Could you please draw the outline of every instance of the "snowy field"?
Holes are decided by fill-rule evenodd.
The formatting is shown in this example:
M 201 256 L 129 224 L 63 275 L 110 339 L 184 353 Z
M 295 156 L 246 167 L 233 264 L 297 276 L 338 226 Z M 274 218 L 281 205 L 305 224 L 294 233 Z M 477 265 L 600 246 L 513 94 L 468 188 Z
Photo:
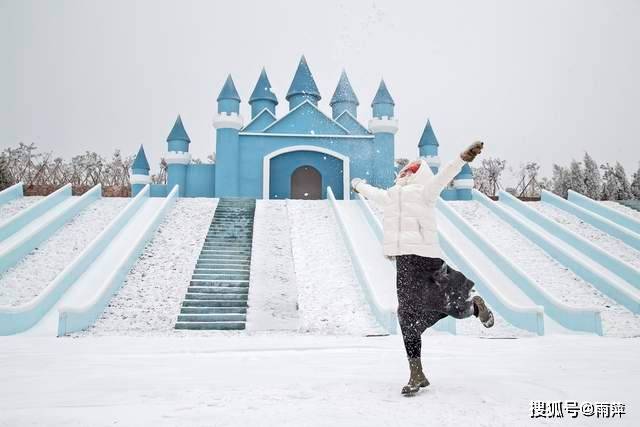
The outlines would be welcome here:
M 18 306 L 26 303 L 37 296 L 64 268 L 74 260 L 126 205 L 132 199 L 128 198 L 101 198 L 92 203 L 75 216 L 51 236 L 32 251 L 17 264 L 0 275 L 0 306 L 7 305 Z M 31 199 L 31 196 L 23 199 Z
M 296 336 L 264 333 L 232 337 L 221 335 L 204 338 L 122 337 L 43 339 L 0 337 L 0 426 L 351 426 L 559 426 L 640 426 L 640 394 L 635 391 L 640 372 L 640 340 L 586 336 L 544 337 L 507 340 L 425 335 L 423 350 L 424 369 L 432 385 L 410 399 L 399 394 L 409 375 L 400 337 Z M 531 419 L 530 401 L 625 402 L 627 413 L 620 418 Z
M 39 196 L 29 196 L 27 197 L 22 197 L 0 205 L 0 222 L 4 222 L 13 216 L 19 213 L 23 210 L 26 209 L 45 197 Z
M 577 307 L 598 307 L 601 311 L 603 329 L 604 335 L 621 336 L 640 336 L 640 316 L 634 314 L 602 293 L 594 287 L 576 275 L 514 229 L 511 225 L 499 218 L 477 202 L 473 201 L 457 201 L 448 203 L 505 255 L 531 276 L 530 277 L 556 297 L 570 305 Z

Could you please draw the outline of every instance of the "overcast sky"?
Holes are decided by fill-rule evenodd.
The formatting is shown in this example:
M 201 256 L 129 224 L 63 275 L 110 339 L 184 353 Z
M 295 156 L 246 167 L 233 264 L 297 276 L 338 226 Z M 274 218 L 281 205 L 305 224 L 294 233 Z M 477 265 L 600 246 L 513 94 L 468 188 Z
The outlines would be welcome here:
M 365 124 L 371 116 L 370 104 L 382 75 L 395 101 L 401 130 L 396 134 L 396 157 L 416 157 L 418 141 L 428 117 L 434 126 L 443 160 L 454 155 L 476 138 L 486 141 L 484 156 L 501 157 L 514 167 L 530 159 L 540 162 L 546 175 L 554 162 L 566 164 L 588 151 L 599 163 L 621 161 L 629 174 L 637 169 L 640 158 L 640 2 L 636 1 L 398 1 L 142 1 L 0 1 L 0 150 L 24 140 L 66 158 L 91 149 L 108 157 L 116 147 L 133 154 L 142 142 L 154 170 L 166 146 L 165 139 L 179 112 L 192 141 L 190 151 L 201 159 L 214 151 L 214 132 L 211 122 L 216 110 L 216 98 L 228 73 L 232 74 L 242 100 L 241 113 L 249 118 L 248 98 L 264 65 L 279 100 L 278 117 L 288 110 L 285 96 L 301 54 L 305 54 L 321 94 L 320 108 L 330 113 L 328 104 L 343 67 L 346 71 L 360 101 L 358 116 Z

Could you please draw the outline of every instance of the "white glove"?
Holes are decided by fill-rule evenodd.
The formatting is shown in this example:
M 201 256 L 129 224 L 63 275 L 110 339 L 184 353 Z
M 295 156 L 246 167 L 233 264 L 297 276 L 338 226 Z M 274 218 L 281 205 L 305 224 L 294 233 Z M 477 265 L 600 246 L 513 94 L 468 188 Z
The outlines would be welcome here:
M 358 184 L 363 183 L 361 182 L 366 182 L 366 180 L 359 178 L 354 178 L 351 180 L 351 184 L 352 188 L 355 192 L 358 192 L 356 188 Z

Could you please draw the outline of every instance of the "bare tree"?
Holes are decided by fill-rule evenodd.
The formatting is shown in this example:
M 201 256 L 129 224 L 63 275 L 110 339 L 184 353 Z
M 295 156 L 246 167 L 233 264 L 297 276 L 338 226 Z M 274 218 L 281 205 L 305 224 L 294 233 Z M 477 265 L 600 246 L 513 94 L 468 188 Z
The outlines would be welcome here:
M 500 178 L 506 166 L 506 161 L 498 158 L 487 158 L 482 160 L 481 167 L 473 169 L 474 173 L 474 187 L 488 196 L 495 196 L 499 189 L 501 189 Z

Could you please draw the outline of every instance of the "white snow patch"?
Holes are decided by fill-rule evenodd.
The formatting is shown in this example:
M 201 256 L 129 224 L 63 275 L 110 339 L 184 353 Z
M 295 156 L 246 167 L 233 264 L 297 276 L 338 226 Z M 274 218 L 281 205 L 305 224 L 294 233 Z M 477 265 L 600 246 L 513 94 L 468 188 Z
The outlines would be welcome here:
M 359 335 L 385 333 L 371 313 L 354 272 L 350 257 L 342 239 L 336 220 L 327 200 L 286 200 L 291 228 L 291 242 L 298 292 L 300 327 L 301 332 L 315 332 L 333 334 L 354 334 Z
M 5 221 L 36 203 L 44 198 L 43 196 L 30 196 L 26 197 L 22 197 L 0 205 L 0 223 Z
M 19 306 L 26 303 L 37 296 L 62 270 L 74 260 L 125 206 L 132 199 L 128 198 L 101 198 L 92 203 L 69 221 L 50 237 L 33 250 L 17 264 L 0 275 L 0 306 L 5 305 Z
M 640 316 L 634 314 L 608 297 L 553 258 L 540 248 L 523 236 L 509 224 L 503 221 L 492 213 L 486 208 L 475 201 L 454 201 L 448 203 L 462 215 L 477 231 L 490 240 L 493 245 L 523 270 L 542 287 L 562 301 L 572 306 L 579 307 L 600 307 L 604 335 L 619 336 L 640 336 Z
M 285 200 L 256 200 L 256 205 L 253 229 L 252 249 L 247 319 L 246 330 L 270 330 L 285 329 L 294 330 L 298 329 L 297 294 L 296 280 L 292 256 L 289 219 Z

